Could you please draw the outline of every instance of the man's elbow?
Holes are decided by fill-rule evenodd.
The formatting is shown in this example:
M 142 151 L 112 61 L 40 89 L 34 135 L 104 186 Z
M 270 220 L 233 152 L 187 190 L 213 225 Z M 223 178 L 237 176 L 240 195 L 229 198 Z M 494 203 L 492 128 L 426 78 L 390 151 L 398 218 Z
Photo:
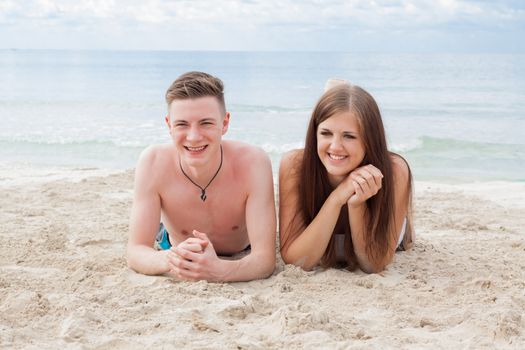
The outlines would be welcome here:
M 132 256 L 128 250 L 126 253 L 126 260 L 127 266 L 128 268 L 133 270 L 136 271 L 133 257 Z
M 268 254 L 257 259 L 261 262 L 260 267 L 258 270 L 258 278 L 262 279 L 267 278 L 271 276 L 275 270 L 276 263 L 276 259 L 275 254 Z
M 261 278 L 263 279 L 267 278 L 271 276 L 275 270 L 275 263 L 273 264 L 269 264 L 262 270 L 261 274 Z
M 269 258 L 268 256 L 267 262 L 264 266 L 261 273 L 263 278 L 267 278 L 271 276 L 275 270 L 276 264 L 276 258 L 275 254 L 272 254 Z
M 131 269 L 136 272 L 140 273 L 137 262 L 136 253 L 132 247 L 128 246 L 127 250 L 126 251 L 126 259 L 127 267 Z

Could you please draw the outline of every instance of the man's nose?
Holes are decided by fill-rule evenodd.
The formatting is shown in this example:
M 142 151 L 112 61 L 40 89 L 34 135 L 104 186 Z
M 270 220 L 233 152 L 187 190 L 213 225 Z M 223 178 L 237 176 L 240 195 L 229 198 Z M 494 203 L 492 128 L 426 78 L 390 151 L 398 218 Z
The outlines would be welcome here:
M 187 140 L 193 141 L 198 140 L 202 137 L 201 136 L 199 129 L 196 127 L 191 127 L 188 132 L 187 136 Z

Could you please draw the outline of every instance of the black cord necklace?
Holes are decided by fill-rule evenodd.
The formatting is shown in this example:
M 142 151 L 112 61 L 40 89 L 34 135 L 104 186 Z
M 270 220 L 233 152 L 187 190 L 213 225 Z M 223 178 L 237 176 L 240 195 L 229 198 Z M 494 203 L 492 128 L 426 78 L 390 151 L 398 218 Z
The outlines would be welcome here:
M 206 194 L 206 190 L 218 174 L 222 166 L 223 160 L 223 155 L 222 144 L 220 147 L 221 153 L 221 157 L 220 164 L 215 174 L 204 188 L 199 185 L 190 178 L 185 172 L 182 167 L 182 165 L 179 156 L 179 165 L 182 172 L 187 179 L 201 190 L 201 194 L 200 197 L 203 202 L 205 201 L 207 197 Z

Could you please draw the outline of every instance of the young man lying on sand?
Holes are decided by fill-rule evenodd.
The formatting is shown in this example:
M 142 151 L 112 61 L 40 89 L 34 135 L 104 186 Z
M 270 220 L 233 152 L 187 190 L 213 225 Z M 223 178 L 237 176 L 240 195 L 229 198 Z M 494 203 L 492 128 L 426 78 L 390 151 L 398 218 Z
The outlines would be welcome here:
M 268 277 L 273 272 L 275 264 L 275 246 L 276 220 L 271 163 L 265 152 L 257 147 L 239 142 L 221 140 L 228 128 L 230 116 L 225 107 L 222 80 L 202 72 L 189 72 L 179 77 L 167 90 L 166 99 L 168 106 L 167 126 L 172 140 L 171 144 L 153 145 L 142 152 L 136 168 L 134 191 L 127 256 L 128 266 L 138 272 L 149 275 L 166 274 L 182 280 L 244 281 Z M 247 250 L 251 252 L 237 260 L 224 259 L 220 256 L 229 256 Z M 160 250 L 153 249 L 156 238 Z

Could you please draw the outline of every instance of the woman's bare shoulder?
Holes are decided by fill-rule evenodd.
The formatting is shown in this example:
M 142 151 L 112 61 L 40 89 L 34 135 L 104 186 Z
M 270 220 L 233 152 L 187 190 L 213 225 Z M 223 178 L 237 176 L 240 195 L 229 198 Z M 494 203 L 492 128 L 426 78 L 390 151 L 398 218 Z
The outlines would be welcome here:
M 289 171 L 292 170 L 298 170 L 302 160 L 302 156 L 305 150 L 301 149 L 295 149 L 290 151 L 289 151 L 284 154 L 283 155 L 280 162 L 280 169 Z
M 410 175 L 410 170 L 407 162 L 404 158 L 399 155 L 395 154 L 391 154 L 392 169 L 394 177 L 394 180 L 398 183 L 407 183 L 409 179 Z
M 297 149 L 288 152 L 283 155 L 280 163 L 279 172 L 279 183 L 280 193 L 283 192 L 296 191 L 298 182 L 299 182 L 299 177 L 303 151 L 302 149 Z

